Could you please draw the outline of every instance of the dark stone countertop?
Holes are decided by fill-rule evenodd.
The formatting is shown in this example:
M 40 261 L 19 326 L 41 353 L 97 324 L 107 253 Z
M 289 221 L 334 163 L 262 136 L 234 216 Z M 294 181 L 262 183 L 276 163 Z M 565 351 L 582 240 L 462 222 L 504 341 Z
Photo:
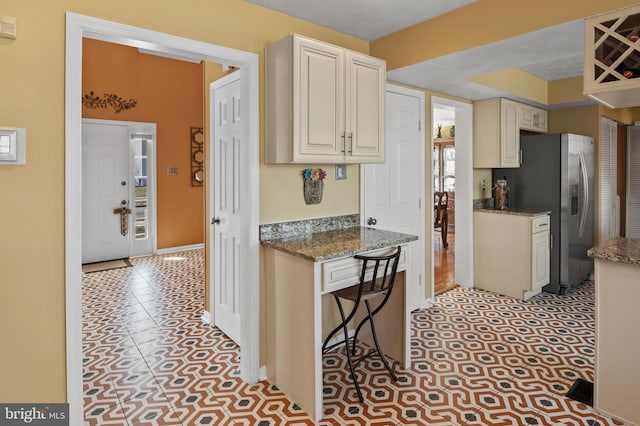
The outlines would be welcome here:
M 327 231 L 275 239 L 263 240 L 260 244 L 315 262 L 351 256 L 372 250 L 394 246 L 417 240 L 417 236 L 371 228 L 365 227 L 353 227 L 344 229 Z

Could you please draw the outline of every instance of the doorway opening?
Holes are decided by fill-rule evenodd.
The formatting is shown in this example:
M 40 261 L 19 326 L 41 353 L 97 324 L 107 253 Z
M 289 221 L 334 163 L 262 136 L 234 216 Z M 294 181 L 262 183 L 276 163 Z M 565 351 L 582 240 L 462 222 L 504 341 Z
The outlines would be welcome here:
M 455 280 L 455 217 L 456 171 L 455 118 L 455 108 L 451 106 L 438 106 L 433 108 L 433 122 L 437 125 L 433 130 L 433 152 L 432 156 L 433 164 L 434 219 L 433 241 L 434 259 L 434 295 L 439 295 L 456 287 Z
M 241 91 L 245 100 L 242 104 L 244 120 L 242 126 L 243 139 L 247 142 L 241 154 L 243 166 L 241 204 L 248 207 L 243 215 L 242 238 L 244 243 L 240 258 L 242 275 L 241 280 L 242 288 L 239 301 L 242 311 L 246 313 L 241 324 L 243 347 L 240 365 L 240 376 L 244 381 L 252 383 L 259 380 L 259 300 L 252 295 L 259 293 L 259 261 L 258 216 L 259 196 L 258 173 L 259 163 L 258 88 L 259 68 L 257 54 L 237 50 L 67 12 L 66 17 L 65 115 L 65 270 L 67 377 L 67 400 L 70 405 L 69 417 L 70 424 L 80 424 L 83 420 L 82 369 L 82 320 L 81 309 L 82 289 L 81 285 L 82 233 L 79 225 L 82 221 L 82 114 L 82 51 L 83 37 L 149 49 L 156 52 L 218 63 L 225 63 L 238 67 L 241 80 Z M 205 247 L 211 243 L 205 240 Z
M 434 96 L 431 100 L 431 128 L 433 132 L 430 145 L 432 155 L 431 188 L 431 199 L 434 200 L 436 192 L 446 192 L 451 195 L 446 210 L 449 224 L 446 235 L 447 249 L 440 229 L 433 229 L 432 254 L 432 280 L 434 284 L 433 295 L 438 294 L 455 286 L 473 287 L 473 206 L 472 183 L 472 104 Z M 436 210 L 434 205 L 432 221 L 435 225 L 435 216 Z

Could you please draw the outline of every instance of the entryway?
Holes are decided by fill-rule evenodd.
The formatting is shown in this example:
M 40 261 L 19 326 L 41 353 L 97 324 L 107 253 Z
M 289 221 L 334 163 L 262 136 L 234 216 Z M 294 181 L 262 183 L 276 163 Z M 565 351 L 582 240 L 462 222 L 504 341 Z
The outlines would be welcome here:
M 242 137 L 246 143 L 242 145 L 241 162 L 242 166 L 240 204 L 245 206 L 241 236 L 242 244 L 239 258 L 241 291 L 239 297 L 239 306 L 244 314 L 241 328 L 243 350 L 240 366 L 240 378 L 247 382 L 255 382 L 259 376 L 259 299 L 253 296 L 259 292 L 259 263 L 258 216 L 259 199 L 258 170 L 259 127 L 258 122 L 258 55 L 236 50 L 71 13 L 66 14 L 66 25 L 65 144 L 65 276 L 67 347 L 67 399 L 70 404 L 70 424 L 79 424 L 83 421 L 81 295 L 82 234 L 80 224 L 82 220 L 82 143 L 81 101 L 82 97 L 82 41 L 84 37 L 120 43 L 131 46 L 144 45 L 156 52 L 196 58 L 216 63 L 226 63 L 239 68 L 240 88 L 244 101 L 241 106 L 245 118 L 241 126 Z M 208 222 L 213 218 L 208 211 Z
M 102 120 L 82 119 L 82 263 L 87 264 L 152 254 L 155 250 L 155 153 L 156 125 L 151 123 L 137 123 Z

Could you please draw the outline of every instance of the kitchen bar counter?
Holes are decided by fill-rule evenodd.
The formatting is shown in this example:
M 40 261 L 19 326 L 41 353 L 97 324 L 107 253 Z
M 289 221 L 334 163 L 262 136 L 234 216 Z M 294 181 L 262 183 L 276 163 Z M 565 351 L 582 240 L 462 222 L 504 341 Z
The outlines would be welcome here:
M 614 262 L 624 263 L 636 265 L 640 265 L 640 239 L 636 238 L 615 238 L 604 242 L 595 247 L 591 248 L 588 252 L 588 256 L 598 259 L 602 259 Z
M 551 211 L 524 210 L 520 209 L 511 209 L 509 208 L 502 210 L 494 208 L 475 208 L 474 211 L 509 215 L 513 215 L 531 217 L 535 217 L 535 216 L 551 214 Z
M 326 231 L 283 238 L 260 241 L 263 245 L 315 262 L 319 262 L 337 258 L 353 256 L 357 254 L 381 248 L 390 247 L 407 243 L 419 239 L 416 236 L 366 227 L 354 227 L 343 229 Z
M 640 426 L 640 410 L 638 410 L 638 395 L 640 395 L 640 339 L 637 338 L 640 327 L 640 313 L 636 307 L 640 296 L 640 239 L 615 238 L 604 242 L 589 250 L 588 254 L 595 259 L 595 286 L 596 290 L 595 309 L 596 314 L 595 341 L 596 354 L 594 392 L 594 408 L 601 413 L 619 420 L 630 426 Z

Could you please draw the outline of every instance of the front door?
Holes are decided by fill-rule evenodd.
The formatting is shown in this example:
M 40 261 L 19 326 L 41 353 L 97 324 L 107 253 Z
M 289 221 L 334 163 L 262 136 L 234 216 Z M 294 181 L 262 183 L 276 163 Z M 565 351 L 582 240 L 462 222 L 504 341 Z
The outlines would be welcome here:
M 129 243 L 128 226 L 122 222 L 123 218 L 113 209 L 129 208 L 129 184 L 130 168 L 129 135 L 127 126 L 89 123 L 84 122 L 82 128 L 82 263 L 89 263 L 129 257 Z
M 243 148 L 242 129 L 240 111 L 240 72 L 235 72 L 212 83 L 213 121 L 213 138 L 212 142 L 214 187 L 213 196 L 213 268 L 212 272 L 214 281 L 213 308 L 213 323 L 240 346 L 240 263 L 242 212 L 249 207 L 240 204 L 241 178 L 241 156 Z
M 372 227 L 419 236 L 419 240 L 411 244 L 412 255 L 407 277 L 412 281 L 407 283 L 408 300 L 412 303 L 411 310 L 421 307 L 425 299 L 424 280 L 424 241 L 423 232 L 425 219 L 424 210 L 424 138 L 420 126 L 424 102 L 422 97 L 416 92 L 387 85 L 386 100 L 386 161 L 382 164 L 367 164 L 361 166 L 361 190 L 363 195 L 361 216 L 365 226 Z

